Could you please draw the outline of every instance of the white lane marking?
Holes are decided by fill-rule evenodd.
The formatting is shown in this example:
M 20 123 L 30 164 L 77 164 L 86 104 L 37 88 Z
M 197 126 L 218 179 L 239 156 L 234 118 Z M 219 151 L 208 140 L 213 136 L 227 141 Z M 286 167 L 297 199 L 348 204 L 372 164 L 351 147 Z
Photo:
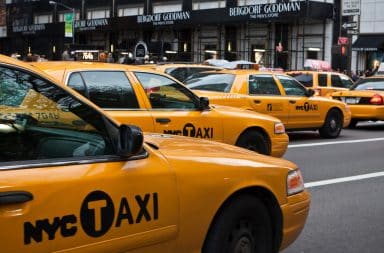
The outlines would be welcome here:
M 372 138 L 368 139 L 362 139 L 354 140 L 342 141 L 326 142 L 316 143 L 300 144 L 296 144 L 288 145 L 288 148 L 297 148 L 302 147 L 321 146 L 328 145 L 343 144 L 354 143 L 371 142 L 380 141 L 384 141 L 384 138 Z
M 365 179 L 380 177 L 384 176 L 384 172 L 375 172 L 377 173 L 372 173 L 359 175 L 347 177 L 337 178 L 326 180 L 317 181 L 306 183 L 305 182 L 305 187 L 308 188 L 327 185 L 332 184 L 334 184 L 346 182 L 357 181 Z

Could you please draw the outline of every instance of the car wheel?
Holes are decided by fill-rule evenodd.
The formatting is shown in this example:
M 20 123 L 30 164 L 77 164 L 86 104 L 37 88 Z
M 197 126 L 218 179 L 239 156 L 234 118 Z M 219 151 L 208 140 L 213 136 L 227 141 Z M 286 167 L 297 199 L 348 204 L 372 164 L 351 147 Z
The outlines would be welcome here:
M 271 152 L 269 143 L 268 138 L 265 134 L 258 131 L 253 130 L 249 130 L 249 131 L 244 132 L 239 138 L 236 144 L 236 146 L 242 147 L 265 155 L 270 155 Z
M 204 243 L 202 253 L 268 253 L 272 252 L 272 227 L 268 211 L 264 204 L 256 197 L 249 195 L 244 195 L 230 202 L 225 207 L 215 219 Z
M 348 128 L 352 128 L 350 129 L 356 128 L 356 126 L 358 122 L 358 120 L 351 119 L 353 120 L 350 121 L 350 125 L 349 123 Z
M 320 136 L 324 138 L 334 138 L 338 137 L 341 131 L 343 123 L 343 118 L 342 114 L 338 111 L 334 109 L 333 109 L 328 112 L 324 125 L 319 129 Z

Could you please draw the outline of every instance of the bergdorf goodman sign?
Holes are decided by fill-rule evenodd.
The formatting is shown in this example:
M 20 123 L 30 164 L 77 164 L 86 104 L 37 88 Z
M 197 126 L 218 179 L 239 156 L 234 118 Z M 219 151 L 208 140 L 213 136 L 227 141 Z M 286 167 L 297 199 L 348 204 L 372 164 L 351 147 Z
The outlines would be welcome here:
M 229 8 L 229 16 L 232 17 L 248 16 L 253 19 L 273 18 L 277 18 L 280 14 L 284 13 L 288 13 L 299 12 L 301 9 L 301 2 L 288 2 L 286 3 L 261 4 L 255 5 Z
M 189 11 L 185 11 L 181 12 L 177 12 L 161 13 L 150 15 L 143 15 L 137 16 L 137 22 L 138 24 L 149 23 L 153 23 L 153 25 L 171 25 L 175 23 L 175 21 L 183 21 L 190 20 L 191 16 Z

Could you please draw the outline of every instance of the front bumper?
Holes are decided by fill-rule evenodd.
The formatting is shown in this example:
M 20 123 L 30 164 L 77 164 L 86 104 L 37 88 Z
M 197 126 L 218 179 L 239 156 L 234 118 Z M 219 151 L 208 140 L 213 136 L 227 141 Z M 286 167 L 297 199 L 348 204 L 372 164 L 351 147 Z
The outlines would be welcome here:
M 307 218 L 309 213 L 310 201 L 310 193 L 306 190 L 302 192 L 288 197 L 288 202 L 281 206 L 283 217 L 283 238 L 282 243 L 280 249 L 281 250 L 285 248 L 295 241 L 301 232 L 304 227 Z
M 271 156 L 276 157 L 282 157 L 285 153 L 288 147 L 289 141 L 289 136 L 286 134 L 278 134 L 280 135 L 275 135 L 271 140 Z

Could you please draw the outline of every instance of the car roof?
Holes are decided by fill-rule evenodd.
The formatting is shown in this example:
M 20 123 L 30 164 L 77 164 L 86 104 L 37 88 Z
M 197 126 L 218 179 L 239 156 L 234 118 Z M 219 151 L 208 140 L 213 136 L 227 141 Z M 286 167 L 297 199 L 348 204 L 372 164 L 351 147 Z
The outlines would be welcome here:
M 69 70 L 90 69 L 116 70 L 132 71 L 143 70 L 148 70 L 151 68 L 144 68 L 140 66 L 121 64 L 94 62 L 67 61 L 48 61 L 46 62 L 34 62 L 30 64 L 34 66 L 45 71 L 53 71 L 65 69 Z
M 218 73 L 225 74 L 242 75 L 246 75 L 253 74 L 260 75 L 265 74 L 274 75 L 278 74 L 279 75 L 287 75 L 284 73 L 277 72 L 271 71 L 267 71 L 248 69 L 221 69 L 223 70 L 209 71 L 205 71 L 201 73 Z

